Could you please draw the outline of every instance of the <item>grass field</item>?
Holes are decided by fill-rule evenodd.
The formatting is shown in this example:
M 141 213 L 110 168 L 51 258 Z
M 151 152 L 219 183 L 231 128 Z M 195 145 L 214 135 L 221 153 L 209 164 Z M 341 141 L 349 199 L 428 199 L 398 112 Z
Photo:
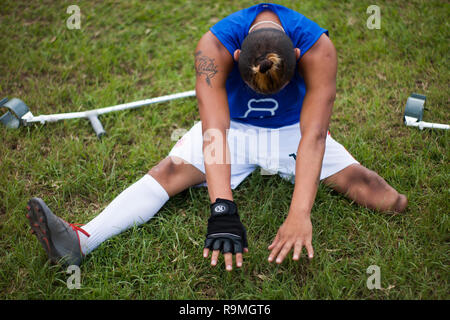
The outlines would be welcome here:
M 330 131 L 362 164 L 377 172 L 395 188 L 409 197 L 409 207 L 404 214 L 386 215 L 360 207 L 321 185 L 312 211 L 314 258 L 311 262 L 289 260 L 278 266 L 267 262 L 267 248 L 287 214 L 293 185 L 276 176 L 262 176 L 256 171 L 233 193 L 248 232 L 250 252 L 246 254 L 243 269 L 225 273 L 222 259 L 216 269 L 201 256 L 209 202 L 206 188 L 190 189 L 170 199 L 154 219 L 104 243 L 88 256 L 81 268 L 81 290 L 69 290 L 65 284 L 69 276 L 63 268 L 47 263 L 44 251 L 29 230 L 25 207 L 29 197 L 42 197 L 57 215 L 71 222 L 87 223 L 124 189 L 138 179 L 167 154 L 174 143 L 170 138 L 174 129 L 191 127 L 199 118 L 195 99 L 190 98 L 130 111 L 108 114 L 101 118 L 108 135 L 98 141 L 87 120 L 75 120 L 11 130 L 0 126 L 0 299 L 449 299 L 450 226 L 449 215 L 449 132 L 407 128 L 401 123 L 406 98 L 413 92 L 425 94 L 427 98 L 426 122 L 450 123 L 449 76 L 449 28 L 450 6 L 449 1 L 343 1 L 303 0 L 277 2 L 300 12 L 329 30 L 339 56 L 338 89 Z M 193 54 L 197 40 L 219 19 L 256 3 L 244 0 L 184 1 L 76 1 L 81 11 L 81 30 L 69 30 L 66 26 L 68 1 L 6 1 L 0 7 L 0 95 L 22 99 L 35 115 L 86 110 L 194 89 Z M 368 30 L 366 8 L 373 3 L 381 8 L 381 30 Z M 382 289 L 369 290 L 366 285 L 369 265 L 379 265 Z

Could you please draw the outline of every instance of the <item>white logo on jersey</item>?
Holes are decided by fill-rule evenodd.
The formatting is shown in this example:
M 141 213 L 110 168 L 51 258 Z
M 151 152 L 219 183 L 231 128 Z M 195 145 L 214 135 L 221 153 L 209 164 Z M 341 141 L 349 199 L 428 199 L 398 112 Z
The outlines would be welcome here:
M 255 112 L 270 112 L 271 116 L 275 116 L 275 110 L 277 110 L 279 105 L 278 106 L 278 102 L 274 99 L 270 98 L 265 98 L 267 99 L 250 99 L 248 102 L 248 109 L 242 118 L 247 118 L 250 112 L 254 111 Z M 273 106 L 271 107 L 258 107 L 254 105 L 261 102 L 268 102 L 273 104 Z

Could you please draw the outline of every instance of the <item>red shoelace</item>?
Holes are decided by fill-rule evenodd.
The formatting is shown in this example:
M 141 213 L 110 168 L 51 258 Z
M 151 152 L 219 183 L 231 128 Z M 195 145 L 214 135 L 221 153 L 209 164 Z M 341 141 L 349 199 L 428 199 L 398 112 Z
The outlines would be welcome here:
M 81 232 L 88 237 L 90 237 L 90 234 L 86 232 L 86 231 L 81 228 L 82 224 L 73 223 L 72 225 L 72 223 L 68 223 L 71 228 L 75 231 L 78 232 L 78 231 Z

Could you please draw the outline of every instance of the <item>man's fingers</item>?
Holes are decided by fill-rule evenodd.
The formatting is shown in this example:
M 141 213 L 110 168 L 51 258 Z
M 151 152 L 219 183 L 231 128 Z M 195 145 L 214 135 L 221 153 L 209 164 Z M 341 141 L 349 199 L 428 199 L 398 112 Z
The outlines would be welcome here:
M 282 241 L 277 241 L 279 242 L 275 243 L 271 250 L 272 250 L 270 255 L 269 256 L 268 261 L 271 262 L 273 261 L 275 257 L 276 257 L 283 246 L 281 242 Z
M 293 244 L 290 242 L 286 242 L 283 246 L 280 252 L 277 257 L 276 262 L 277 263 L 279 264 L 282 263 L 282 262 L 291 249 Z
M 294 248 L 293 259 L 294 260 L 299 260 L 303 246 L 301 241 L 297 241 L 295 244 Z
M 226 269 L 227 271 L 231 271 L 233 266 L 233 256 L 236 255 L 236 266 L 241 267 L 243 263 L 243 252 L 246 253 L 249 251 L 248 248 L 242 248 L 242 244 L 226 239 L 217 238 L 213 241 L 209 242 L 209 247 L 204 247 L 203 252 L 203 257 L 208 258 L 210 251 L 212 251 L 211 260 L 211 266 L 217 266 L 219 256 L 222 251 L 224 257 Z
M 224 257 L 226 269 L 227 271 L 231 271 L 232 269 L 233 260 L 233 256 L 232 253 L 224 253 Z
M 307 243 L 304 245 L 301 243 L 303 242 L 297 241 L 294 248 L 293 260 L 299 260 L 299 258 L 300 258 L 303 246 L 306 248 L 308 254 L 308 258 L 311 259 L 312 259 L 314 255 L 314 251 L 312 246 L 311 243 Z
M 241 267 L 243 262 L 243 254 L 241 253 L 237 253 L 236 256 L 236 265 L 237 267 Z
M 308 258 L 311 259 L 312 259 L 314 255 L 314 251 L 312 246 L 311 243 L 307 243 L 306 246 L 306 247 L 308 254 Z
M 213 250 L 213 252 L 211 258 L 211 265 L 215 266 L 217 264 L 218 258 L 220 251 L 218 250 Z
M 277 234 L 275 238 L 271 244 L 269 245 L 268 250 L 272 250 L 277 243 L 279 239 L 278 234 Z

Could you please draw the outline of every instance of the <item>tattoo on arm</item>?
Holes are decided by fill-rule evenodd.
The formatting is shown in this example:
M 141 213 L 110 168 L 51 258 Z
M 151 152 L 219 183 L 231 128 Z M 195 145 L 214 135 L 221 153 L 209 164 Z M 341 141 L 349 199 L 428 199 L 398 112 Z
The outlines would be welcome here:
M 218 71 L 217 66 L 215 63 L 214 59 L 211 58 L 202 54 L 202 51 L 199 51 L 195 53 L 195 67 L 197 76 L 201 76 L 204 75 L 205 77 L 206 82 L 208 86 L 212 87 L 211 80 L 217 73 Z

